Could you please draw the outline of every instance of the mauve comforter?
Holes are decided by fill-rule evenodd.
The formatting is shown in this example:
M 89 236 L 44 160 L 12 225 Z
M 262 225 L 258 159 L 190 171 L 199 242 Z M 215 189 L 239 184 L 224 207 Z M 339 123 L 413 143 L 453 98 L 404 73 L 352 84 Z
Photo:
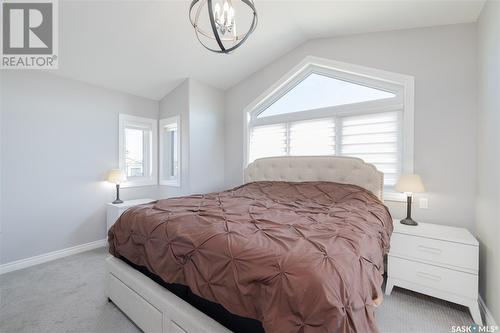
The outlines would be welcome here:
M 322 332 L 378 332 L 374 317 L 374 308 L 382 301 L 383 257 L 388 250 L 393 227 L 389 211 L 373 194 L 357 186 L 326 182 L 254 182 L 224 192 L 167 199 L 133 208 L 125 212 L 109 232 L 110 253 L 117 257 L 123 257 L 135 264 L 145 267 L 168 283 L 178 283 L 190 287 L 192 292 L 206 299 L 220 304 L 236 315 L 260 320 L 267 333 Z

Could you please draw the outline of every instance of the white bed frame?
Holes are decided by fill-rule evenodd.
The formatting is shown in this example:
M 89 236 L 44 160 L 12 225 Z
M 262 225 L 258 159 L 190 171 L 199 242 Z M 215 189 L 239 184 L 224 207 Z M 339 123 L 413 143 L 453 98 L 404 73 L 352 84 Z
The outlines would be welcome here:
M 199 333 L 203 332 L 222 333 L 231 333 L 228 329 L 175 295 L 146 276 L 113 256 L 108 256 L 107 261 L 107 285 L 106 290 L 108 299 L 121 309 L 137 326 L 147 333 Z M 329 181 L 352 184 L 366 188 L 375 194 L 378 198 L 382 198 L 383 186 L 383 174 L 376 169 L 373 165 L 364 163 L 361 159 L 346 157 L 320 156 L 316 157 L 278 157 L 259 159 L 248 165 L 244 173 L 245 183 L 256 181 Z

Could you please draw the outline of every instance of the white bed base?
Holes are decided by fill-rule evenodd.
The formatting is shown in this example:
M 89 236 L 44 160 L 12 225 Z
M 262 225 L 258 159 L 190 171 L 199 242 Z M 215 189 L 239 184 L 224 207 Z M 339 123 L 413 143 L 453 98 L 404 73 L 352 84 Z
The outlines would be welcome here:
M 230 333 L 231 331 L 138 271 L 134 269 L 119 259 L 111 256 L 106 259 L 107 263 L 107 297 L 117 306 L 140 328 L 147 333 Z M 319 156 L 317 157 L 278 157 L 259 159 L 249 165 L 245 171 L 245 182 L 270 180 L 283 181 L 329 181 L 353 184 L 366 188 L 375 194 L 378 198 L 382 198 L 383 186 L 383 174 L 376 169 L 373 165 L 364 163 L 361 159 L 346 157 Z
M 106 289 L 108 298 L 118 307 L 141 329 L 147 333 L 196 333 L 200 332 L 215 333 L 230 333 L 231 331 L 195 308 L 146 276 L 115 257 L 110 256 L 106 259 L 108 272 Z

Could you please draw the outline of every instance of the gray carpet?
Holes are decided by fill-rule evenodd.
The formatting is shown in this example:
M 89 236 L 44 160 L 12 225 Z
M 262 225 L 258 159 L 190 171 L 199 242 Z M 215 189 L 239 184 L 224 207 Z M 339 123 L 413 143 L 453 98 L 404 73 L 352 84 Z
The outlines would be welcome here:
M 97 249 L 11 273 L 0 275 L 0 332 L 10 333 L 19 332 L 53 333 L 66 332 L 97 333 L 114 333 L 141 332 L 138 328 L 112 304 L 108 302 L 104 292 L 105 286 L 105 274 L 104 259 L 107 254 L 106 249 Z M 391 296 L 385 298 L 384 302 L 376 312 L 376 316 L 381 332 L 390 333 L 409 332 L 451 332 L 451 325 L 469 325 L 473 323 L 466 309 L 463 307 L 400 289 L 395 288 Z

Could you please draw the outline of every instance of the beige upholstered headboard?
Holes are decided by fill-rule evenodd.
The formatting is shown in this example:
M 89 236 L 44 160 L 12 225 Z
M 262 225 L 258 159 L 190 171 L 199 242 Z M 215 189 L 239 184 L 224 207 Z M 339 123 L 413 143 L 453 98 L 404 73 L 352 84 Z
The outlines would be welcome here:
M 245 183 L 257 181 L 292 181 L 296 182 L 307 181 L 329 181 L 356 185 L 364 188 L 372 192 L 380 199 L 382 199 L 383 191 L 383 173 L 377 170 L 374 165 L 365 163 L 364 161 L 358 158 L 333 156 L 289 156 L 285 157 L 273 157 L 258 159 L 248 165 L 244 172 Z

